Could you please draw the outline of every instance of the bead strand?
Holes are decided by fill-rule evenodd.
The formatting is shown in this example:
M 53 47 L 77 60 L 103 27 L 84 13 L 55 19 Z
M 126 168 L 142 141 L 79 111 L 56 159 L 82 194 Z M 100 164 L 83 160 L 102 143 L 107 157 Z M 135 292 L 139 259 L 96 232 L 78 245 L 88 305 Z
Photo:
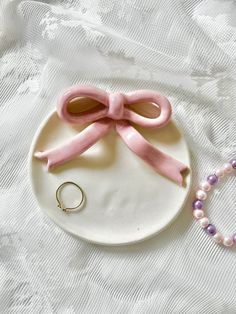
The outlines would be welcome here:
M 207 193 L 211 190 L 213 186 L 217 184 L 222 177 L 229 174 L 234 170 L 236 170 L 236 159 L 232 159 L 229 163 L 225 163 L 221 168 L 217 169 L 214 173 L 208 176 L 206 181 L 204 181 L 199 185 L 199 189 L 196 193 L 196 198 L 192 205 L 194 218 L 198 221 L 200 225 L 213 240 L 217 243 L 221 243 L 225 246 L 230 247 L 234 244 L 236 245 L 236 233 L 231 236 L 224 236 L 220 233 L 219 233 L 214 225 L 210 223 L 209 219 L 206 216 L 204 212 L 204 202 L 207 198 Z

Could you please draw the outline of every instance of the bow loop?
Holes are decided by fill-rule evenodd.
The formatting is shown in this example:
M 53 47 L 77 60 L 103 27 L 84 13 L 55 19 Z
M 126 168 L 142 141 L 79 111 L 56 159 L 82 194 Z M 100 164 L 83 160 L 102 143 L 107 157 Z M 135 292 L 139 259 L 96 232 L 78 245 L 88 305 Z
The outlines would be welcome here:
M 108 94 L 104 91 L 100 89 L 90 86 L 86 86 L 82 85 L 80 86 L 76 86 L 72 87 L 60 97 L 58 102 L 57 109 L 58 114 L 61 119 L 68 123 L 80 125 L 86 123 L 91 123 L 95 121 L 106 117 L 109 106 L 109 99 Z M 86 111 L 77 114 L 71 113 L 68 109 L 70 102 L 78 98 L 86 98 L 94 100 L 97 102 L 98 106 Z M 102 104 L 102 109 L 101 107 Z

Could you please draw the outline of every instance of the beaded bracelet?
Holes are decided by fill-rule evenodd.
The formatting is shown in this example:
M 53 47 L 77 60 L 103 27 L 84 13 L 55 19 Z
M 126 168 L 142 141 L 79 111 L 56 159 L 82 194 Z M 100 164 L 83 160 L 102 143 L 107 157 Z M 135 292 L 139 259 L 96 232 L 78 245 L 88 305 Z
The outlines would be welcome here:
M 206 200 L 207 196 L 207 192 L 211 190 L 212 186 L 218 183 L 219 179 L 225 175 L 231 173 L 235 169 L 236 171 L 236 159 L 232 159 L 229 163 L 225 163 L 222 168 L 216 170 L 215 173 L 208 176 L 206 181 L 205 181 L 200 184 L 200 189 L 196 193 L 196 198 L 193 203 L 193 215 L 200 225 L 206 232 L 210 236 L 211 236 L 216 243 L 221 243 L 224 245 L 229 247 L 236 243 L 236 233 L 229 237 L 228 236 L 224 237 L 217 231 L 215 226 L 209 222 L 209 219 L 205 215 L 203 209 L 204 204 L 204 200 Z

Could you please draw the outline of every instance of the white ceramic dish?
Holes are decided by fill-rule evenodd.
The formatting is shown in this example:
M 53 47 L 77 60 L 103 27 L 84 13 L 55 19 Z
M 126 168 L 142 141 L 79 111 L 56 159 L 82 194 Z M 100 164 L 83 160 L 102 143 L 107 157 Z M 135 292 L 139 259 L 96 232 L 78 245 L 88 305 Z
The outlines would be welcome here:
M 51 172 L 47 172 L 45 163 L 34 158 L 32 154 L 36 151 L 54 147 L 76 134 L 81 128 L 75 128 L 62 122 L 54 111 L 40 126 L 32 144 L 30 154 L 30 174 L 33 191 L 43 212 L 47 214 L 54 222 L 66 231 L 90 242 L 106 245 L 121 245 L 133 243 L 146 239 L 158 233 L 169 225 L 180 212 L 189 192 L 191 180 L 191 172 L 185 176 L 185 186 L 181 187 L 157 173 L 128 149 L 117 134 L 113 131 L 97 143 L 81 156 Z M 172 121 L 168 126 L 161 129 L 153 130 L 138 128 L 143 135 L 160 149 L 186 164 L 190 166 L 190 159 L 187 145 L 183 136 Z M 55 196 L 56 188 L 65 181 L 74 181 L 82 187 L 86 196 L 86 202 L 79 212 L 65 213 L 58 208 Z M 73 189 L 68 189 L 66 195 L 68 204 L 72 206 L 77 202 L 80 195 Z

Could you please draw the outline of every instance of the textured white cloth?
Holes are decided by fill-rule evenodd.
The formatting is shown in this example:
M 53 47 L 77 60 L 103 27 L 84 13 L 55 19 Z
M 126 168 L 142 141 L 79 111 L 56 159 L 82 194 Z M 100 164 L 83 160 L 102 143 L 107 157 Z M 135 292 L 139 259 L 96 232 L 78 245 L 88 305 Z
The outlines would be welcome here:
M 176 121 L 183 127 L 192 154 L 193 189 L 199 180 L 236 153 L 236 5 L 235 1 L 209 0 L 202 1 L 172 0 L 135 1 L 99 0 L 30 1 L 2 0 L 0 11 L 0 78 L 1 82 L 0 103 L 0 189 L 0 313 L 191 313 L 236 313 L 236 269 L 235 265 L 236 249 L 226 249 L 214 244 L 191 218 L 191 197 L 177 220 L 164 232 L 152 239 L 137 245 L 115 248 L 98 246 L 86 243 L 65 233 L 41 213 L 31 191 L 28 176 L 27 158 L 32 139 L 41 121 L 52 110 L 59 92 L 70 85 L 78 83 L 90 83 L 111 91 L 128 91 L 142 88 L 153 89 L 164 93 L 172 102 Z M 236 231 L 236 179 L 233 175 L 222 188 L 214 192 L 207 210 L 211 219 L 222 232 L 229 233 Z

